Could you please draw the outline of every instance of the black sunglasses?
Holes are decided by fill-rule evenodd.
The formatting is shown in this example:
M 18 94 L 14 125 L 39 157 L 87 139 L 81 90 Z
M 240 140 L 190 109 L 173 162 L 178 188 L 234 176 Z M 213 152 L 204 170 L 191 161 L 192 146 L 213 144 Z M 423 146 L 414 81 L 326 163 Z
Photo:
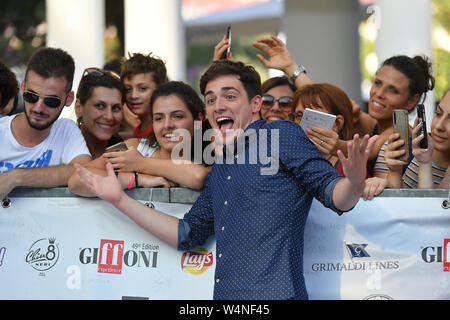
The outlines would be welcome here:
M 104 70 L 99 68 L 93 67 L 89 67 L 91 68 L 86 68 L 83 73 L 82 77 L 83 79 L 86 75 L 101 76 L 108 75 L 118 80 L 120 80 L 120 76 L 116 73 L 112 71 L 108 70 Z
M 285 96 L 278 99 L 275 99 L 272 95 L 268 94 L 263 94 L 262 97 L 262 102 L 264 106 L 271 107 L 275 104 L 276 100 L 281 108 L 286 109 L 290 109 L 292 106 L 293 102 L 293 98 Z
M 26 90 L 23 94 L 23 98 L 26 102 L 34 104 L 38 102 L 39 98 L 43 98 L 44 102 L 45 105 L 51 108 L 57 108 L 61 105 L 62 101 L 59 97 L 55 96 L 42 96 L 34 92 Z

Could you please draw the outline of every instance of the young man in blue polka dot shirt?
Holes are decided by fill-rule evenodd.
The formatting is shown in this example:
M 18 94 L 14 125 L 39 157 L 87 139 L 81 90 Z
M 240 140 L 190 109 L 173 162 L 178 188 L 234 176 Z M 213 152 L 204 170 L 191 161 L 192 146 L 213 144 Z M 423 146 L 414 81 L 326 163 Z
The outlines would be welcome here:
M 296 123 L 282 120 L 267 124 L 265 120 L 258 120 L 258 114 L 262 103 L 259 74 L 252 67 L 239 62 L 222 60 L 214 62 L 201 78 L 200 87 L 205 99 L 207 117 L 224 145 L 222 152 L 218 155 L 200 196 L 182 220 L 147 207 L 126 195 L 117 181 L 111 166 L 107 165 L 108 177 L 100 177 L 77 165 L 77 171 L 82 179 L 95 194 L 111 203 L 148 231 L 181 250 L 186 250 L 200 245 L 210 236 L 214 234 L 216 238 L 216 262 L 214 299 L 308 299 L 303 274 L 303 236 L 306 220 L 313 198 L 340 214 L 353 208 L 363 192 L 368 154 L 376 138 L 364 137 L 361 142 L 357 134 L 348 145 L 348 158 L 337 152 L 344 167 L 345 177 L 341 176 L 320 153 Z

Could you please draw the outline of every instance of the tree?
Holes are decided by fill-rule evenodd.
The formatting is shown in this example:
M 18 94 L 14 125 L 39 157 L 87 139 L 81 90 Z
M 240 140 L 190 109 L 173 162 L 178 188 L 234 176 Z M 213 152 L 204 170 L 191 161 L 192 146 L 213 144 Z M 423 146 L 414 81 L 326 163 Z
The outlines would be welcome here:
M 37 0 L 33 1 L 23 0 L 17 0 L 13 1 L 0 1 L 0 57 L 9 67 L 16 66 L 25 65 L 27 61 L 37 48 L 45 45 L 46 24 L 45 23 L 45 0 Z

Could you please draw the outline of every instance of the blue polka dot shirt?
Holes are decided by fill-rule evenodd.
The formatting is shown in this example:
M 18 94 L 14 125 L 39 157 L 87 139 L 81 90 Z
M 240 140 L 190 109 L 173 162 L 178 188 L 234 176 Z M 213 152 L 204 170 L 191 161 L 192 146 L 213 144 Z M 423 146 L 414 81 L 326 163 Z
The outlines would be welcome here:
M 322 155 L 306 136 L 301 128 L 293 122 L 281 120 L 268 124 L 263 119 L 254 122 L 248 127 L 235 144 L 234 151 L 226 152 L 214 164 L 201 194 L 190 210 L 178 224 L 178 250 L 186 250 L 201 245 L 209 236 L 216 234 L 216 265 L 214 291 L 214 299 L 260 299 L 308 299 L 303 273 L 303 242 L 304 228 L 313 197 L 317 198 L 321 203 L 339 213 L 332 202 L 332 193 L 336 184 L 342 177 Z M 272 164 L 268 159 L 268 155 L 272 156 Z

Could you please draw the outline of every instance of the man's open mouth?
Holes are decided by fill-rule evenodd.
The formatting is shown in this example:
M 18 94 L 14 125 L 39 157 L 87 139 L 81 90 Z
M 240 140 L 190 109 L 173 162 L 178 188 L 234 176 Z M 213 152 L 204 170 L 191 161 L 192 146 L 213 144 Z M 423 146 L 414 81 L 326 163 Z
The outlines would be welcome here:
M 221 132 L 225 133 L 228 130 L 232 129 L 234 124 L 234 120 L 228 117 L 221 117 L 216 119 L 216 121 Z

